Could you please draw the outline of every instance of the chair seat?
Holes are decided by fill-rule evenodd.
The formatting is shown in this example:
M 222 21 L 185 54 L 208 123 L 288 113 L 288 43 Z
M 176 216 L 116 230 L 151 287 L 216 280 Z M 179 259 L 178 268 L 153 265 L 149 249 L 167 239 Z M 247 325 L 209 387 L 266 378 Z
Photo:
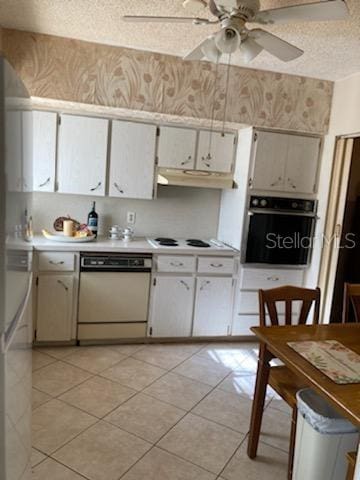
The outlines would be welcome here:
M 296 393 L 300 390 L 309 386 L 300 379 L 289 369 L 285 366 L 277 366 L 275 367 L 271 367 L 270 371 L 269 384 L 283 399 L 287 403 L 293 408 L 296 406 Z

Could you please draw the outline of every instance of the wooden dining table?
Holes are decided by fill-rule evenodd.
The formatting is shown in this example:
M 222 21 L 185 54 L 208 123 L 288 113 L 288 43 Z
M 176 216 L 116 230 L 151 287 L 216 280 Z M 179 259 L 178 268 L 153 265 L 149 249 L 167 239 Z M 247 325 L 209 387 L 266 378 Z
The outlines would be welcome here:
M 270 368 L 270 359 L 276 357 L 308 385 L 331 404 L 335 409 L 356 426 L 360 427 L 360 384 L 337 384 L 289 346 L 287 342 L 335 340 L 360 355 L 360 323 L 346 324 L 310 325 L 255 327 L 251 328 L 260 341 L 260 348 L 265 349 L 265 356 L 269 361 L 259 363 L 257 376 L 263 380 L 257 382 L 258 395 L 255 395 L 253 403 L 253 412 L 260 406 L 264 404 L 267 383 Z M 248 454 L 252 459 L 256 454 L 257 446 L 255 431 L 250 431 L 248 443 Z

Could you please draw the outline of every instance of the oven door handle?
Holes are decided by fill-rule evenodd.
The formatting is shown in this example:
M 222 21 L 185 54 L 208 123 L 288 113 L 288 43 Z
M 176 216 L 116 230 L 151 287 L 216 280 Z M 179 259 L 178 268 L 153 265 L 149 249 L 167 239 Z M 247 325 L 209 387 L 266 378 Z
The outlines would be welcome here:
M 286 211 L 282 211 L 266 209 L 252 209 L 248 211 L 248 215 L 251 216 L 258 214 L 278 215 L 297 216 L 309 217 L 311 218 L 318 219 L 317 215 L 315 213 L 311 212 L 300 212 Z

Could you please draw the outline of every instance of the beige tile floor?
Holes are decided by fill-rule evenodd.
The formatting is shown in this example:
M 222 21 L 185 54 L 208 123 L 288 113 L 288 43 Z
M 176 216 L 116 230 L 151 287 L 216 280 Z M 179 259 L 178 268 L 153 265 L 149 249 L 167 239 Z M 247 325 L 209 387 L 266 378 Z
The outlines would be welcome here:
M 286 480 L 288 442 L 290 423 L 290 410 L 269 388 L 258 457 L 254 462 L 246 456 L 247 437 L 256 369 L 257 351 L 256 343 L 214 343 L 210 344 L 125 345 L 93 347 L 67 347 L 37 348 L 33 353 L 33 480 L 258 480 Z

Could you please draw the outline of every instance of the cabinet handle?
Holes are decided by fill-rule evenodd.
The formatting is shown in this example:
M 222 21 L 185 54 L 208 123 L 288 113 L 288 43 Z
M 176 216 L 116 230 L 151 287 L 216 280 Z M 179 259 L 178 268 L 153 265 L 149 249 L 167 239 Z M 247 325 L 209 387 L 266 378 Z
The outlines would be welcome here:
M 114 184 L 113 184 L 116 189 L 117 189 L 119 193 L 123 194 L 124 192 L 115 181 Z
M 205 164 L 206 167 L 207 165 L 208 169 L 211 165 L 210 164 L 211 157 L 209 153 L 207 157 L 202 156 L 201 159 Z
M 98 182 L 98 184 L 94 187 L 89 190 L 91 191 L 95 191 L 101 186 L 102 182 Z
M 182 161 L 181 164 L 182 166 L 187 164 L 191 162 L 192 158 L 192 157 L 193 156 L 189 155 L 187 160 Z
M 274 276 L 270 276 L 266 278 L 268 279 L 266 280 L 271 281 L 279 281 L 279 277 Z
M 270 187 L 276 186 L 282 181 L 282 177 L 278 177 L 278 179 L 269 185 L 272 186 Z
M 219 268 L 223 267 L 223 264 L 220 263 L 218 264 L 211 263 L 210 266 L 215 268 Z
M 56 262 L 51 260 L 49 260 L 49 263 L 53 265 L 62 265 L 66 262 L 63 261 L 60 261 Z
M 50 181 L 51 179 L 51 177 L 48 177 L 44 182 L 38 185 L 39 188 L 42 187 L 46 186 Z
M 170 262 L 170 265 L 176 267 L 181 267 L 185 265 L 181 262 L 176 262 L 178 263 L 174 262 Z
M 65 283 L 60 280 L 57 280 L 57 283 L 61 285 L 67 292 L 69 289 Z
M 189 291 L 190 289 L 189 285 L 184 281 L 182 280 L 178 281 Z
M 295 189 L 297 188 L 296 186 L 291 179 L 291 178 L 286 179 L 288 180 L 288 184 L 292 187 L 291 188 Z
M 207 281 L 202 282 L 201 286 L 200 287 L 200 291 L 204 290 L 205 287 L 211 283 L 208 279 Z

